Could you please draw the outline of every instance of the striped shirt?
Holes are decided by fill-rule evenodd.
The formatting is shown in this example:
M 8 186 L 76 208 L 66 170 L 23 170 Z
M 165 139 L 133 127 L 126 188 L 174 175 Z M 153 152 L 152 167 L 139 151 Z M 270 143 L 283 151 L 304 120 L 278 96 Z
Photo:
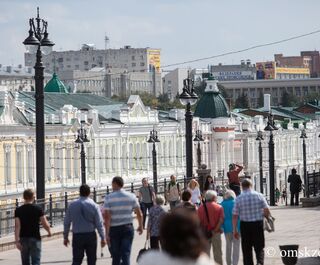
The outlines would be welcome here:
M 104 208 L 110 212 L 111 216 L 111 218 L 110 227 L 123 225 L 132 223 L 133 222 L 133 218 L 132 213 L 135 208 L 139 208 L 139 204 L 137 199 L 135 195 L 121 189 L 113 192 L 105 197 Z
M 264 214 L 263 216 L 264 209 L 269 207 L 264 196 L 260 193 L 253 191 L 250 188 L 249 190 L 245 190 L 236 198 L 233 210 L 233 215 L 238 215 L 240 219 L 240 221 L 249 222 L 262 221 Z

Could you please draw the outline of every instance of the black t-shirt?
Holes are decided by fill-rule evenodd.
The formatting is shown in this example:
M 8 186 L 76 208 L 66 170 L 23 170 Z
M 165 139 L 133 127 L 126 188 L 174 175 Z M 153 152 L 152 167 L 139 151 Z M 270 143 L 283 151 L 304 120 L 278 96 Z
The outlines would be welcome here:
M 15 217 L 20 219 L 21 227 L 20 234 L 20 238 L 25 237 L 32 237 L 41 240 L 40 233 L 39 225 L 40 221 L 40 217 L 44 215 L 43 210 L 38 206 L 34 204 L 24 204 L 16 209 L 15 213 Z

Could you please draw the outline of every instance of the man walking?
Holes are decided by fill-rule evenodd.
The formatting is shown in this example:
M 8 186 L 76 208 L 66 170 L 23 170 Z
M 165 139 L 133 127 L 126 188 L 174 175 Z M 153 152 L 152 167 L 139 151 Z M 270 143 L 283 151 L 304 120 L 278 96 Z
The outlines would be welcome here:
M 253 258 L 252 248 L 254 248 L 258 265 L 264 265 L 264 251 L 265 243 L 263 221 L 264 216 L 268 217 L 270 214 L 269 207 L 266 200 L 262 194 L 252 190 L 252 184 L 250 180 L 244 179 L 241 184 L 243 192 L 236 198 L 235 203 L 233 210 L 233 221 L 232 219 L 233 227 L 234 237 L 239 240 L 238 219 L 239 217 L 240 221 L 241 241 L 242 248 L 243 258 L 244 265 L 254 265 Z
M 229 172 L 227 172 L 227 176 L 229 181 L 229 185 L 230 189 L 234 191 L 237 196 L 239 196 L 241 192 L 240 187 L 240 183 L 239 174 L 243 168 L 242 166 L 234 164 L 230 164 L 229 167 Z
M 130 265 L 130 258 L 132 243 L 134 235 L 133 221 L 132 210 L 137 214 L 138 226 L 137 230 L 141 235 L 143 231 L 142 220 L 142 215 L 137 198 L 132 194 L 123 190 L 124 182 L 121 177 L 114 177 L 112 181 L 112 186 L 113 192 L 105 197 L 104 208 L 104 215 L 106 232 L 107 244 L 111 247 L 112 265 Z
M 149 185 L 147 178 L 143 178 L 142 181 L 142 187 L 140 187 L 139 192 L 139 196 L 140 206 L 142 211 L 143 217 L 143 227 L 145 230 L 145 225 L 147 214 L 147 210 L 150 214 L 150 209 L 153 205 L 153 200 L 154 202 L 155 195 L 153 187 Z
M 106 243 L 102 215 L 98 205 L 93 200 L 89 198 L 90 192 L 90 187 L 84 183 L 80 188 L 80 198 L 69 205 L 64 221 L 64 240 L 63 244 L 67 247 L 69 243 L 68 235 L 69 233 L 71 222 L 73 235 L 72 241 L 73 257 L 72 265 L 79 265 L 83 262 L 84 252 L 86 252 L 88 265 L 95 265 L 97 257 L 97 238 L 95 230 L 97 229 L 101 239 L 101 247 L 104 247 Z
M 50 227 L 42 209 L 42 208 L 34 204 L 33 204 L 35 197 L 33 190 L 29 189 L 26 189 L 23 194 L 24 201 L 24 205 L 17 208 L 15 212 L 15 241 L 16 247 L 20 250 L 21 254 L 22 265 L 29 265 L 31 260 L 31 265 L 40 265 L 41 253 L 41 240 L 39 224 L 40 222 L 44 228 L 48 233 L 48 236 L 51 236 L 51 232 Z
M 299 205 L 299 193 L 301 190 L 302 181 L 301 180 L 300 175 L 296 174 L 297 173 L 296 169 L 293 168 L 291 172 L 292 173 L 288 178 L 288 183 L 290 183 L 290 189 L 291 197 L 290 204 L 291 206 L 298 205 Z M 294 200 L 295 198 L 295 202 L 294 204 Z
M 221 232 L 222 234 L 221 226 L 224 221 L 224 211 L 222 207 L 217 202 L 217 192 L 210 190 L 208 190 L 205 195 L 206 201 L 200 206 L 198 210 L 198 214 L 200 222 L 203 227 L 209 227 L 212 232 L 212 236 L 209 240 L 209 246 L 207 255 L 211 256 L 210 255 L 211 244 L 212 246 L 214 259 L 216 264 L 223 265 L 222 256 L 222 249 Z
M 172 175 L 170 177 L 170 181 L 168 185 L 168 189 L 167 191 L 166 198 L 170 205 L 170 210 L 173 210 L 180 202 L 180 190 L 179 183 L 176 182 L 176 176 Z

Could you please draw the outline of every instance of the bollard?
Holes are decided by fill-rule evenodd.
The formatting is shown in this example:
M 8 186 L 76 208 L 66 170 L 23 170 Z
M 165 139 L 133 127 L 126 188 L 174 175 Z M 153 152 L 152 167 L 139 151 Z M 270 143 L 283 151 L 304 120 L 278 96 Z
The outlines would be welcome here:
M 68 196 L 66 191 L 65 194 L 64 198 L 65 208 L 65 214 L 68 208 Z
M 49 224 L 50 222 L 50 227 L 53 227 L 53 221 L 52 206 L 53 206 L 52 199 L 52 194 L 49 194 L 49 217 L 50 221 Z
M 18 198 L 16 198 L 15 203 L 16 208 L 20 207 L 19 206 L 19 203 Z
M 131 184 L 131 193 L 134 193 L 134 186 L 132 181 Z
M 109 190 L 109 186 L 107 186 L 107 193 L 106 191 L 107 195 L 108 195 L 110 191 Z
M 93 191 L 93 198 L 94 202 L 98 202 L 97 201 L 96 194 L 97 196 L 96 192 L 96 188 L 94 186 Z

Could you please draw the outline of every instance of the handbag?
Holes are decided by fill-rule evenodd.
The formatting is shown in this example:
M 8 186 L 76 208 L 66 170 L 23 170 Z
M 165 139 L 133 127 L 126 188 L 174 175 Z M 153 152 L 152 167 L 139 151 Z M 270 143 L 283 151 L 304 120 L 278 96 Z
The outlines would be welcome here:
M 209 218 L 208 211 L 206 204 L 205 200 L 204 202 L 203 200 L 203 205 L 205 210 L 206 216 L 208 223 L 208 226 L 205 226 L 201 226 L 203 227 L 203 231 L 204 235 L 207 239 L 211 239 L 212 237 L 212 230 L 207 227 L 210 226 L 210 222 Z
M 139 261 L 142 256 L 143 255 L 148 251 L 151 249 L 148 243 L 150 241 L 147 239 L 144 245 L 144 248 L 140 249 L 138 253 L 138 255 L 136 261 L 138 264 L 139 262 Z
M 275 218 L 270 215 L 271 216 L 265 217 L 264 218 L 264 230 L 265 230 L 270 233 L 275 231 L 275 227 L 274 224 Z

